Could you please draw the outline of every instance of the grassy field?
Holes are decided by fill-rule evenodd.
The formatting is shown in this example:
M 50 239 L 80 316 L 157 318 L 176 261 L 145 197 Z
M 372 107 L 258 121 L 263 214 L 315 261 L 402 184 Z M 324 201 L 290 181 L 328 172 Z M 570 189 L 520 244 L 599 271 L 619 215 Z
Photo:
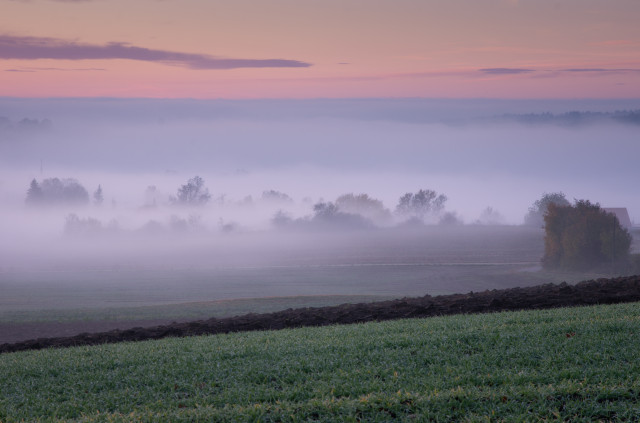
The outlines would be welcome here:
M 640 417 L 640 303 L 620 305 L 409 320 L 343 326 L 235 334 L 7 354 L 0 356 L 0 421 L 173 421 L 585 421 L 638 421 Z

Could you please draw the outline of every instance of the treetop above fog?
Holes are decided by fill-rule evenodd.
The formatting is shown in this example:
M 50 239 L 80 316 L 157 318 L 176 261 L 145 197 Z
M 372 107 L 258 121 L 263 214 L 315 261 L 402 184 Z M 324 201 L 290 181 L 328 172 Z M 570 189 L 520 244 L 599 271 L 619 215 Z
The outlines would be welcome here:
M 47 178 L 40 183 L 35 179 L 32 180 L 26 196 L 25 202 L 29 205 L 35 206 L 48 205 L 86 205 L 89 201 L 89 195 L 86 189 L 76 180 L 72 178 L 61 179 L 57 178 Z
M 187 181 L 187 183 L 183 185 L 178 189 L 176 197 L 171 197 L 171 202 L 177 205 L 190 206 L 203 206 L 210 200 L 211 196 L 207 188 L 205 187 L 203 178 L 196 176 Z
M 417 193 L 407 193 L 400 198 L 396 210 L 397 213 L 402 215 L 416 217 L 422 219 L 427 215 L 430 214 L 436 215 L 444 210 L 444 205 L 447 200 L 446 196 L 442 194 L 438 195 L 436 191 L 420 189 Z

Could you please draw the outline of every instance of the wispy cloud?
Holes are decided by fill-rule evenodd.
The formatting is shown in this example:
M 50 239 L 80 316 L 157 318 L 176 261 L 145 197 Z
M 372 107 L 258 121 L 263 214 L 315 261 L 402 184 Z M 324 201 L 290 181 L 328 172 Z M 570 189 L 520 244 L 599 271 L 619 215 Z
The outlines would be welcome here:
M 50 71 L 72 72 L 85 71 L 106 71 L 106 68 L 68 68 L 46 67 L 20 67 L 22 68 L 8 69 L 4 71 L 11 72 L 29 72 Z
M 114 42 L 103 45 L 84 44 L 55 38 L 35 37 L 21 37 L 6 35 L 0 35 L 0 59 L 16 59 L 27 60 L 48 59 L 71 60 L 94 60 L 125 59 L 160 63 L 170 65 L 187 67 L 193 69 L 223 69 L 246 68 L 285 68 L 310 67 L 310 63 L 295 60 L 279 59 L 252 59 L 228 58 L 199 54 L 152 49 L 130 45 L 125 43 Z
M 536 71 L 531 69 L 515 68 L 485 68 L 477 70 L 483 74 L 495 75 L 506 75 L 523 74 L 535 72 Z
M 627 40 L 608 40 L 599 42 L 589 44 L 595 46 L 609 47 L 616 46 L 637 46 L 638 42 L 637 41 Z
M 572 68 L 568 69 L 564 69 L 560 70 L 561 72 L 584 73 L 640 73 L 640 69 L 626 68 Z
M 24 73 L 29 73 L 38 72 L 34 70 L 22 69 L 6 69 L 5 72 L 9 72 Z

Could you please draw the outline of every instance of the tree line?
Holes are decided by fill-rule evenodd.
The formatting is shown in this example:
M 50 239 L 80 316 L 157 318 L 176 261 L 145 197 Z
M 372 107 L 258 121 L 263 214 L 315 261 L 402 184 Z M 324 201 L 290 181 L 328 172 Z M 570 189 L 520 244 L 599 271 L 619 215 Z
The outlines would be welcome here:
M 587 200 L 575 200 L 572 205 L 561 192 L 546 193 L 533 203 L 525 217 L 525 225 L 544 228 L 544 240 L 545 250 L 542 262 L 546 268 L 583 269 L 593 268 L 604 265 L 618 266 L 636 262 L 640 272 L 640 257 L 630 255 L 632 237 L 628 230 L 621 225 L 616 215 Z M 401 196 L 393 212 L 385 207 L 381 201 L 366 194 L 343 194 L 333 202 L 320 201 L 312 205 L 313 215 L 296 219 L 281 210 L 274 215 L 271 221 L 276 228 L 293 228 L 306 227 L 342 229 L 365 228 L 388 224 L 394 214 L 404 219 L 404 225 L 422 224 L 426 221 L 443 225 L 457 225 L 463 223 L 454 212 L 445 212 L 446 196 L 430 189 L 421 189 L 414 193 L 408 192 Z M 86 205 L 92 200 L 95 205 L 101 205 L 104 200 L 103 190 L 100 184 L 92 195 L 75 179 L 46 178 L 40 182 L 33 178 L 27 192 L 25 202 L 32 206 L 57 205 Z M 195 207 L 205 206 L 211 199 L 211 195 L 201 176 L 195 176 L 179 187 L 175 196 L 170 196 L 169 201 L 172 205 Z M 95 230 L 100 224 L 94 219 L 82 219 L 70 214 L 66 224 L 67 232 L 73 232 L 80 228 Z M 278 204 L 287 204 L 293 201 L 288 195 L 274 190 L 263 191 L 262 200 Z M 480 217 L 486 222 L 498 223 L 501 215 L 489 206 Z M 173 217 L 172 228 L 200 227 L 200 222 L 183 220 Z M 224 227 L 233 228 L 232 223 Z

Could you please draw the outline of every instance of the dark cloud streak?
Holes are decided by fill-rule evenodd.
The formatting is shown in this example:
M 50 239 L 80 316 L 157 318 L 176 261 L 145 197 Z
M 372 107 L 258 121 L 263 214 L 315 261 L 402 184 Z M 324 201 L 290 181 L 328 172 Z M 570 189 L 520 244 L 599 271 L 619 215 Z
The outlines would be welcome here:
M 74 42 L 52 38 L 34 37 L 18 37 L 6 35 L 0 35 L 0 59 L 11 59 L 28 60 L 47 59 L 70 60 L 96 60 L 125 59 L 160 63 L 170 65 L 187 67 L 193 69 L 214 69 L 296 67 L 310 67 L 310 63 L 295 60 L 277 59 L 248 59 L 226 58 L 200 54 L 186 53 L 152 49 L 114 42 L 103 45 L 82 44 Z

